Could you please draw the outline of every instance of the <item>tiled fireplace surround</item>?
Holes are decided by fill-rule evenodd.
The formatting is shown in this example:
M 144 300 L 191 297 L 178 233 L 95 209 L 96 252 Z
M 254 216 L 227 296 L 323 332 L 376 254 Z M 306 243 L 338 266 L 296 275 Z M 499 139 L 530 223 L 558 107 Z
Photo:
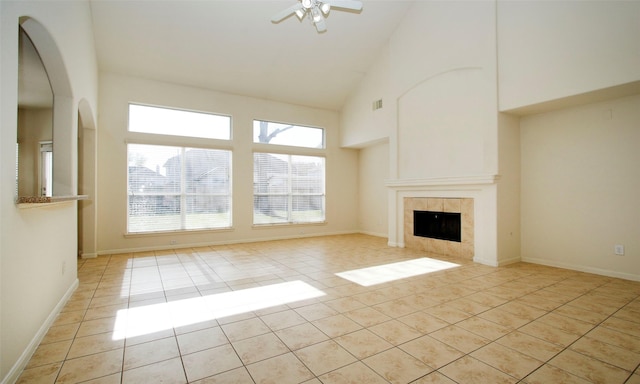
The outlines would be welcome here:
M 403 222 L 404 236 L 404 247 L 423 250 L 431 253 L 448 256 L 459 257 L 471 260 L 474 255 L 474 198 L 445 198 L 423 197 L 404 197 L 404 218 Z M 414 221 L 414 211 L 427 211 L 457 213 L 461 213 L 461 242 L 450 241 L 421 237 L 413 235 Z
M 421 179 L 391 179 L 386 182 L 389 194 L 389 234 L 388 245 L 395 247 L 407 247 L 425 250 L 434 254 L 469 259 L 482 264 L 493 266 L 511 263 L 516 260 L 500 259 L 498 250 L 497 213 L 497 184 L 500 179 L 499 175 L 484 175 Z M 426 206 L 427 210 L 457 212 L 461 212 L 462 234 L 462 242 L 454 244 L 447 241 L 417 238 L 413 236 L 413 211 L 416 206 L 420 211 Z

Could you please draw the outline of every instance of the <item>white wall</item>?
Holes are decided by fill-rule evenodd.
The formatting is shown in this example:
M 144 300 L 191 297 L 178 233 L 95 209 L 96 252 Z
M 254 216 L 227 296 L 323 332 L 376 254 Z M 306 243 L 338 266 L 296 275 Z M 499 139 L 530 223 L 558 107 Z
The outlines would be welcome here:
M 340 116 L 341 135 L 340 142 L 343 147 L 360 147 L 388 139 L 396 125 L 396 100 L 390 89 L 389 78 L 390 74 L 389 61 L 389 49 L 386 45 L 377 59 L 372 63 L 371 67 L 359 85 L 357 91 L 352 93 L 347 99 Z M 377 100 L 382 100 L 382 109 L 373 110 L 373 103 Z
M 398 125 L 397 166 L 398 178 L 403 179 L 490 174 L 497 173 L 497 118 L 495 22 L 495 4 L 489 1 L 475 2 L 416 2 L 390 40 L 391 76 L 392 87 L 398 103 Z
M 390 40 L 387 55 L 383 55 L 343 110 L 343 145 L 359 146 L 381 135 L 376 121 L 364 106 L 376 98 L 380 89 L 387 89 L 391 100 L 396 100 L 397 108 L 388 110 L 395 115 L 389 121 L 390 178 L 394 180 L 435 179 L 434 183 L 447 184 L 423 195 L 450 194 L 449 180 L 466 175 L 497 175 L 496 190 L 488 187 L 479 196 L 482 231 L 488 243 L 482 252 L 494 253 L 498 264 L 518 260 L 520 254 L 532 261 L 544 254 L 538 233 L 520 211 L 530 213 L 532 191 L 539 189 L 538 181 L 545 181 L 524 168 L 531 158 L 521 154 L 519 122 L 518 117 L 496 113 L 502 110 L 521 114 L 565 108 L 558 113 L 572 111 L 573 106 L 606 99 L 611 100 L 640 91 L 640 3 L 619 1 L 574 2 L 570 1 L 541 2 L 537 1 L 481 1 L 477 2 L 419 2 L 413 6 Z M 389 209 L 397 209 L 397 198 L 417 189 L 414 183 L 392 183 L 392 188 L 401 192 L 389 194 Z M 575 251 L 567 266 L 585 269 L 599 268 L 590 257 L 583 258 Z M 372 121 L 374 134 L 367 135 L 366 126 L 360 121 Z M 389 226 L 390 237 L 396 236 L 397 227 Z M 554 224 L 546 227 L 549 232 L 563 227 Z M 530 200 L 520 202 L 521 194 Z M 611 252 L 612 244 L 607 243 L 606 250 Z M 546 262 L 555 263 L 560 261 L 552 258 Z
M 357 150 L 339 148 L 339 117 L 336 112 L 309 108 L 158 82 L 106 73 L 102 73 L 100 79 L 100 106 L 98 162 L 99 229 L 98 234 L 98 253 L 103 253 L 188 246 L 193 245 L 248 241 L 328 234 L 357 232 Z M 126 182 L 127 173 L 126 140 L 140 136 L 127 132 L 127 114 L 129 102 L 133 102 L 223 114 L 232 116 L 233 141 L 225 145 L 233 149 L 233 230 L 126 236 L 127 189 Z M 253 191 L 252 125 L 253 119 L 260 119 L 326 128 L 326 224 L 304 225 L 291 225 L 256 228 L 252 227 Z M 194 143 L 193 139 L 159 138 L 157 144 Z
M 97 103 L 97 68 L 92 34 L 89 5 L 85 2 L 75 2 L 1 1 L 0 6 L 0 84 L 1 88 L 0 133 L 0 231 L 1 235 L 0 252 L 0 379 L 10 382 L 14 381 L 60 307 L 76 283 L 76 203 L 68 203 L 47 208 L 19 209 L 15 204 L 15 151 L 17 120 L 18 26 L 20 16 L 31 16 L 42 30 L 48 43 L 39 47 L 40 36 L 33 41 L 40 52 L 49 75 L 55 77 L 53 90 L 64 90 L 56 98 L 54 129 L 54 139 L 63 152 L 58 165 L 66 171 L 60 189 L 74 192 L 74 155 L 77 132 L 77 103 L 84 97 L 92 107 Z
M 525 117 L 521 121 L 522 175 L 522 259 L 527 261 L 575 269 L 631 279 L 640 280 L 640 221 L 638 217 L 640 210 L 640 152 L 637 147 L 640 142 L 640 95 Z M 614 255 L 614 244 L 625 245 L 625 256 Z
M 640 50 L 638 40 L 640 33 L 640 1 L 507 1 L 499 0 L 498 5 L 498 41 L 500 110 L 506 111 L 628 83 L 640 81 Z
M 361 85 L 350 97 L 342 112 L 342 145 L 357 146 L 386 137 L 390 137 L 391 177 L 404 179 L 483 174 L 495 174 L 497 170 L 497 144 L 496 35 L 495 2 L 462 2 L 415 2 L 389 41 L 388 54 L 381 54 Z M 371 102 L 377 99 L 384 95 L 386 113 L 379 118 L 371 110 Z
M 361 211 L 389 204 L 389 244 L 402 246 L 402 198 L 409 195 L 421 196 L 474 197 L 476 216 L 476 256 L 479 261 L 494 265 L 498 264 L 497 216 L 495 176 L 498 172 L 498 144 L 496 22 L 496 3 L 491 1 L 459 1 L 455 2 L 415 2 L 389 41 L 387 54 L 382 56 L 343 109 L 343 145 L 364 146 L 367 142 L 385 135 L 389 136 L 389 179 L 393 190 L 387 196 L 375 195 L 377 201 L 368 201 Z M 385 100 L 386 116 L 377 120 L 370 109 L 370 103 L 379 97 L 380 92 L 386 92 Z M 360 165 L 361 171 L 377 166 L 373 159 L 362 155 Z M 374 133 L 366 133 L 369 127 Z
M 387 237 L 388 221 L 387 189 L 385 183 L 389 176 L 389 147 L 388 142 L 382 142 L 362 148 L 359 152 L 358 185 L 358 223 L 360 231 L 367 234 L 383 237 Z
M 498 260 L 501 265 L 521 260 L 521 236 L 520 213 L 521 178 L 520 128 L 518 117 L 500 113 L 498 117 L 499 124 L 498 128 L 499 168 L 499 177 L 497 188 L 497 207 L 498 211 L 497 224 Z

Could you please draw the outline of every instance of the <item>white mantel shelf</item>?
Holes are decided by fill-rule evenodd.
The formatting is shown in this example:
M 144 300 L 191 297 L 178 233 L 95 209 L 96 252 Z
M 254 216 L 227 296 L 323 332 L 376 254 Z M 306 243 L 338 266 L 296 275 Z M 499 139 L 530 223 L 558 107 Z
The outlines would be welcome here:
M 473 176 L 462 176 L 437 178 L 417 179 L 404 179 L 386 180 L 385 185 L 389 188 L 403 190 L 408 190 L 429 187 L 455 186 L 472 185 L 488 185 L 495 184 L 500 179 L 500 175 L 475 175 Z

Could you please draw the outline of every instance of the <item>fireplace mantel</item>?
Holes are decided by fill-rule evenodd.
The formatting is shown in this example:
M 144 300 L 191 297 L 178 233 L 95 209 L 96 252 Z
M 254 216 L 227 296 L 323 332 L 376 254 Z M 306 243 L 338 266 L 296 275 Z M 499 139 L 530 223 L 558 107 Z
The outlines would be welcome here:
M 494 266 L 498 266 L 497 249 L 497 185 L 500 179 L 500 175 L 494 174 L 480 174 L 480 175 L 440 177 L 417 179 L 390 179 L 385 182 L 389 195 L 389 233 L 388 246 L 405 247 L 404 214 L 404 204 L 405 198 L 443 198 L 447 199 L 468 198 L 473 199 L 474 221 L 474 229 L 473 260 L 480 263 Z
M 420 179 L 404 179 L 386 180 L 385 185 L 389 188 L 399 190 L 403 190 L 422 189 L 430 187 L 457 186 L 486 185 L 495 184 L 500 179 L 500 175 L 474 175 L 472 176 L 466 176 L 444 177 Z

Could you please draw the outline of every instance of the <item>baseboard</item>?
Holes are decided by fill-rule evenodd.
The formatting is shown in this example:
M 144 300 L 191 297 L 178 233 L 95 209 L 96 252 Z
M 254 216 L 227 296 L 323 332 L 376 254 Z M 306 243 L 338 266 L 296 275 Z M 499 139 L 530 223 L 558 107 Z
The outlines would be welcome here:
M 98 257 L 98 254 L 94 252 L 95 253 L 87 253 L 79 252 L 79 256 L 83 259 L 87 259 L 96 258 Z
M 156 245 L 154 246 L 130 248 L 103 250 L 98 251 L 96 255 L 106 255 L 126 253 L 142 252 L 158 250 L 163 250 L 189 248 L 193 248 L 210 246 L 227 245 L 273 241 L 306 238 L 344 235 L 361 233 L 358 231 L 339 231 L 337 232 L 321 233 L 301 234 L 247 239 L 227 240 L 212 242 L 180 244 L 161 246 Z
M 367 231 L 359 231 L 358 233 L 371 236 L 384 238 L 388 238 L 388 234 L 386 233 L 382 233 Z
M 497 267 L 500 265 L 494 260 L 487 260 L 479 258 L 475 256 L 472 258 L 473 262 L 484 265 L 493 267 Z
M 55 322 L 56 318 L 79 285 L 79 281 L 77 278 L 52 311 L 19 358 L 0 383 L 1 384 L 11 384 L 16 382 L 49 329 L 51 325 Z
M 497 265 L 498 266 L 504 266 L 516 263 L 522 261 L 520 257 L 515 257 L 511 258 L 503 260 L 498 260 Z
M 640 275 L 632 274 L 592 267 L 551 261 L 544 259 L 523 257 L 520 261 L 531 263 L 566 269 L 582 272 L 591 273 L 600 275 L 634 281 L 640 281 Z

